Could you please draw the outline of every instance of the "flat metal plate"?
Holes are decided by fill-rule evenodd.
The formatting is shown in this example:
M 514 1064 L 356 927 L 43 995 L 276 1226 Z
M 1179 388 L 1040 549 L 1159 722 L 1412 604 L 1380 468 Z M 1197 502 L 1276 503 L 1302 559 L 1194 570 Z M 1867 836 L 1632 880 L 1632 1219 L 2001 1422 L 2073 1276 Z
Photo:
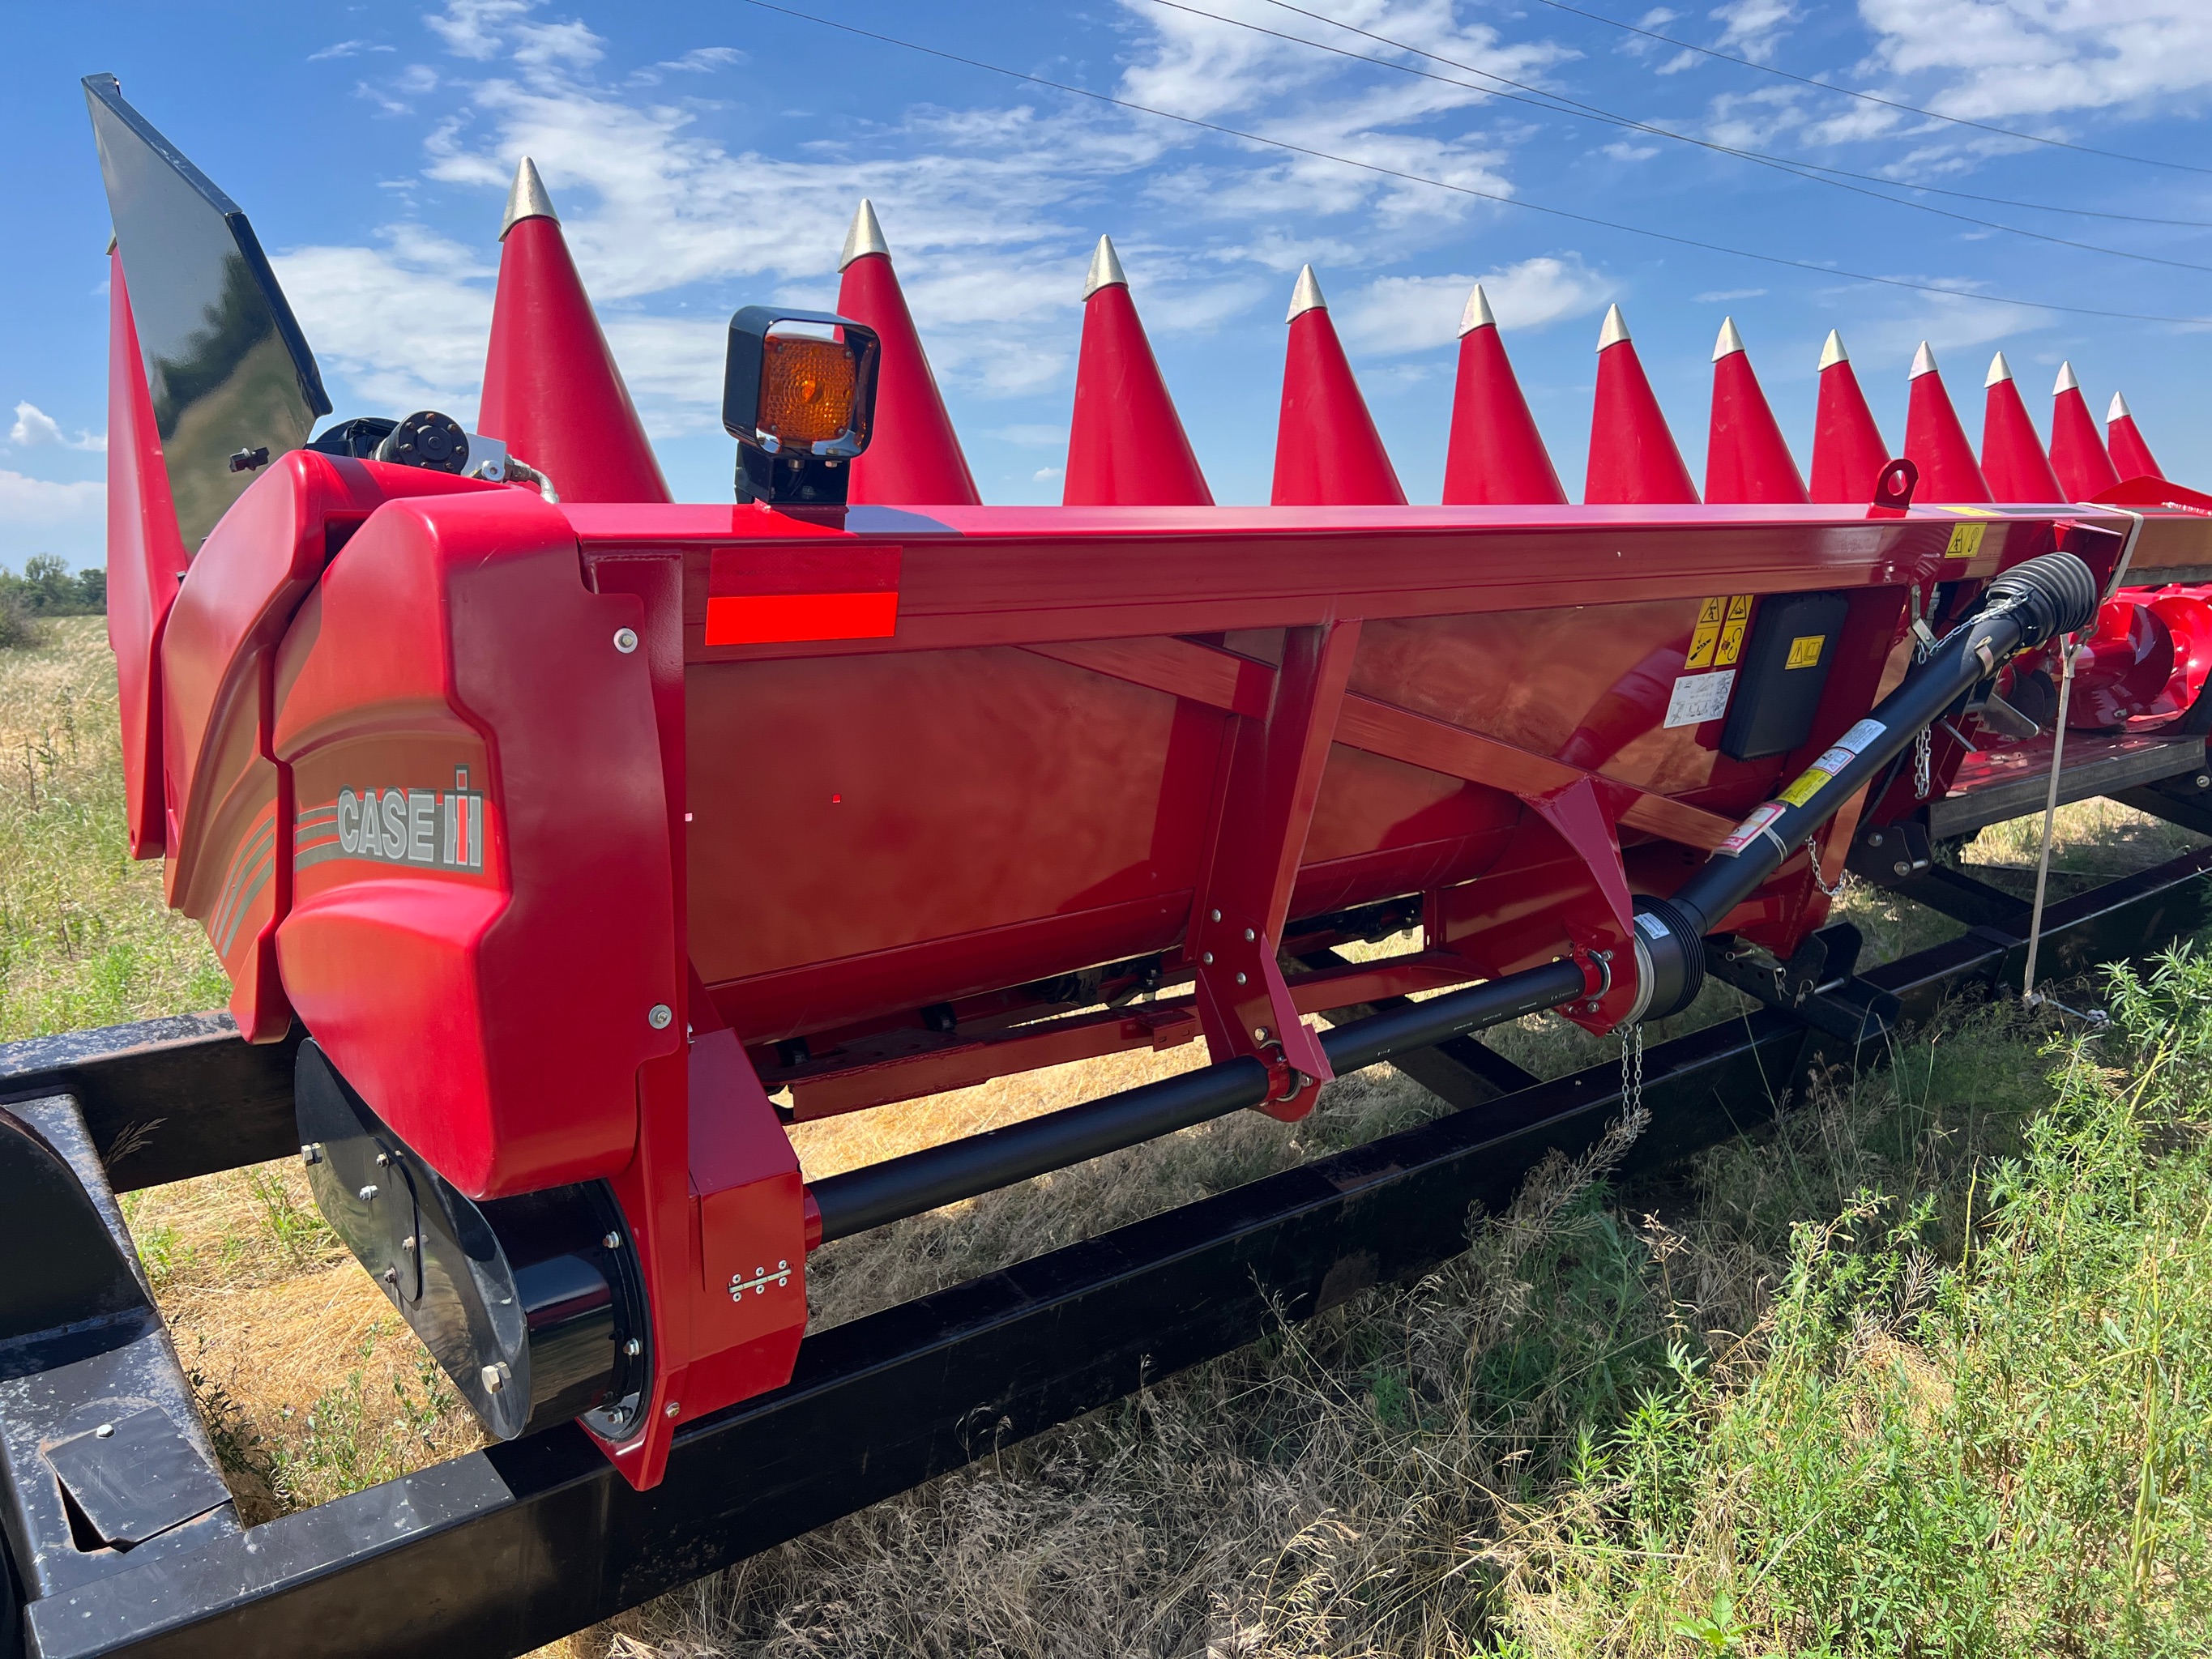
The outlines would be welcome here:
M 217 1472 L 166 1410 L 149 1406 L 47 1447 L 43 1455 L 70 1499 L 105 1545 L 137 1545 L 229 1502 L 229 1493 Z
M 2046 740 L 1969 757 L 1947 794 L 1928 807 L 1929 834 L 1936 840 L 1945 840 L 2044 809 L 2047 799 L 2051 744 Z M 2069 732 L 2058 799 L 2061 805 L 2145 784 L 2204 766 L 2206 756 L 2203 737 L 2117 736 Z

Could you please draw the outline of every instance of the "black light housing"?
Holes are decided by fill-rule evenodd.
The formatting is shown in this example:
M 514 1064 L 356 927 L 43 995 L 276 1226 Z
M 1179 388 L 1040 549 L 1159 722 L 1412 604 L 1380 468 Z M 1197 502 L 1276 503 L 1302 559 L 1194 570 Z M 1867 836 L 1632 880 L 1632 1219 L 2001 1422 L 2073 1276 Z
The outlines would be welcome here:
M 735 489 L 739 501 L 763 501 L 779 507 L 842 508 L 847 499 L 850 461 L 865 451 L 872 435 L 881 342 L 873 330 L 838 314 L 753 306 L 738 311 L 730 323 L 723 406 L 724 428 L 738 441 Z M 807 325 L 807 331 L 778 332 L 793 324 Z

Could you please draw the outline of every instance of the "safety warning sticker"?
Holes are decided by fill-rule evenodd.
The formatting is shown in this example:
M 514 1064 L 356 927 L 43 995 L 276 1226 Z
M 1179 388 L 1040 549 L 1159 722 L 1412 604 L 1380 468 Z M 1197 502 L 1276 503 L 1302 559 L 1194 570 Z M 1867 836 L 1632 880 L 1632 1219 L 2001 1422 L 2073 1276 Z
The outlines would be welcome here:
M 1715 849 L 1717 853 L 1733 855 L 1739 854 L 1771 825 L 1787 810 L 1782 802 L 1770 801 L 1757 808 L 1733 830 Z
M 1819 791 L 1833 779 L 1834 773 L 1815 764 L 1797 777 L 1779 795 L 1778 799 L 1792 806 L 1803 806 L 1817 794 Z
M 1664 724 L 1668 728 L 1695 725 L 1723 718 L 1736 672 L 1733 669 L 1711 673 L 1684 675 L 1674 681 Z
M 1752 603 L 1752 595 L 1735 595 L 1729 599 L 1726 617 L 1721 629 L 1713 661 L 1716 667 L 1726 667 L 1737 663 L 1741 653 Z
M 1731 666 L 1740 659 L 1745 628 L 1753 595 L 1723 595 L 1703 600 L 1686 659 L 1685 668 L 1691 671 Z

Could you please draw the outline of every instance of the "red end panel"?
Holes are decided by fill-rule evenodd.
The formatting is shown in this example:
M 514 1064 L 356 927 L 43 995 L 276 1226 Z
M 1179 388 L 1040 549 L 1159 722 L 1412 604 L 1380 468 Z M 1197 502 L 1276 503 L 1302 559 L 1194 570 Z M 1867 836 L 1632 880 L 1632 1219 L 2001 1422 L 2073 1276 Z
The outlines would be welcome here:
M 2079 386 L 2070 386 L 2055 395 L 2050 458 L 2052 468 L 2066 494 L 2063 500 L 2089 501 L 2122 480 L 2106 449 Z
M 1863 506 L 1872 500 L 1877 482 L 1890 457 L 1850 362 L 1844 358 L 1820 370 L 1809 495 L 1814 501 Z
M 2165 478 L 2164 473 L 2149 450 L 2133 416 L 2120 399 L 2115 397 L 2116 413 L 2108 420 L 2107 436 L 2110 459 L 2122 480 L 2141 477 Z
M 1811 498 L 1749 362 L 1747 352 L 1737 349 L 1721 357 L 1715 362 L 1705 494 L 1708 503 L 1803 503 Z
M 1531 415 L 1494 324 L 1483 324 L 1462 336 L 1442 501 L 1445 505 L 1567 505 L 1567 497 Z
M 1920 470 L 1915 500 L 1923 504 L 1991 502 L 1990 489 L 1942 380 L 1931 360 L 1928 368 L 1911 379 L 1904 454 Z
M 161 781 L 160 646 L 162 627 L 187 565 L 148 391 L 119 252 L 112 253 L 107 472 L 107 625 L 109 641 L 117 661 L 126 797 L 126 828 L 134 859 L 161 857 L 166 832 Z
M 1299 313 L 1290 324 L 1272 496 L 1273 505 L 1405 505 L 1407 501 L 1326 308 L 1316 305 Z
M 508 491 L 501 487 L 409 468 L 374 465 L 300 449 L 278 459 L 238 498 L 195 556 L 162 627 L 161 653 L 167 902 L 204 923 L 233 981 L 232 1011 L 248 1041 L 276 1041 L 291 1020 L 276 978 L 272 933 L 289 893 L 290 862 L 283 842 L 285 781 L 268 744 L 270 655 L 329 558 L 332 531 L 357 525 L 391 494 Z
M 504 240 L 477 428 L 504 441 L 519 458 L 549 475 L 562 500 L 586 502 L 667 502 L 669 490 L 555 219 L 534 216 L 514 223 Z
M 981 499 L 888 255 L 870 252 L 855 258 L 843 270 L 837 312 L 875 329 L 881 344 L 873 438 L 866 452 L 853 463 L 848 493 L 852 503 L 918 504 L 979 504 Z
M 1126 286 L 1117 283 L 1100 288 L 1086 300 L 1063 499 L 1068 506 L 1212 506 L 1213 501 Z
M 1584 501 L 1589 504 L 1697 503 L 1698 495 L 1632 343 L 1624 337 L 1600 351 Z
M 285 986 L 301 1017 L 341 1069 L 392 1127 L 471 1197 L 490 1197 L 612 1173 L 629 1161 L 636 1136 L 638 1066 L 682 1045 L 681 1015 L 656 1030 L 653 1008 L 681 1009 L 665 792 L 645 654 L 617 650 L 615 634 L 642 620 L 636 599 L 586 591 L 573 532 L 557 511 L 526 491 L 496 489 L 471 499 L 388 506 L 349 543 L 286 642 L 277 677 L 276 751 L 292 769 L 301 850 L 294 907 L 276 933 Z
M 2008 376 L 1987 387 L 1981 461 L 1984 478 L 1995 500 L 2010 502 L 2045 502 L 2069 500 L 2043 447 L 2014 380 Z

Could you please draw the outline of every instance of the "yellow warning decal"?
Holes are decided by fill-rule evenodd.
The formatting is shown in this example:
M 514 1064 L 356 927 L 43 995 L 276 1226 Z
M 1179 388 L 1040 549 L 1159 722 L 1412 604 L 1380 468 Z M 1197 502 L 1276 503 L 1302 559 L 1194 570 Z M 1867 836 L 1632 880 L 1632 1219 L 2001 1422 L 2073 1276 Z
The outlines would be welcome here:
M 1791 806 L 1803 806 L 1812 799 L 1826 784 L 1832 781 L 1833 774 L 1815 766 L 1808 769 L 1782 791 L 1778 799 Z
M 1703 600 L 1685 665 L 1686 669 L 1698 670 L 1711 667 L 1723 620 L 1723 599 L 1716 598 Z
M 1954 526 L 1950 536 L 1944 556 L 1972 558 L 1978 553 L 1988 526 L 1983 523 L 1971 522 Z
M 1790 644 L 1785 661 L 1785 670 L 1794 670 L 1818 665 L 1825 642 L 1825 635 L 1796 636 Z
M 1692 671 L 1735 665 L 1741 654 L 1745 630 L 1753 595 L 1719 596 L 1703 600 L 1685 663 L 1685 670 Z
M 1732 666 L 1738 661 L 1741 653 L 1752 604 L 1753 595 L 1733 595 L 1728 601 L 1726 618 L 1722 626 L 1714 659 L 1716 667 Z

